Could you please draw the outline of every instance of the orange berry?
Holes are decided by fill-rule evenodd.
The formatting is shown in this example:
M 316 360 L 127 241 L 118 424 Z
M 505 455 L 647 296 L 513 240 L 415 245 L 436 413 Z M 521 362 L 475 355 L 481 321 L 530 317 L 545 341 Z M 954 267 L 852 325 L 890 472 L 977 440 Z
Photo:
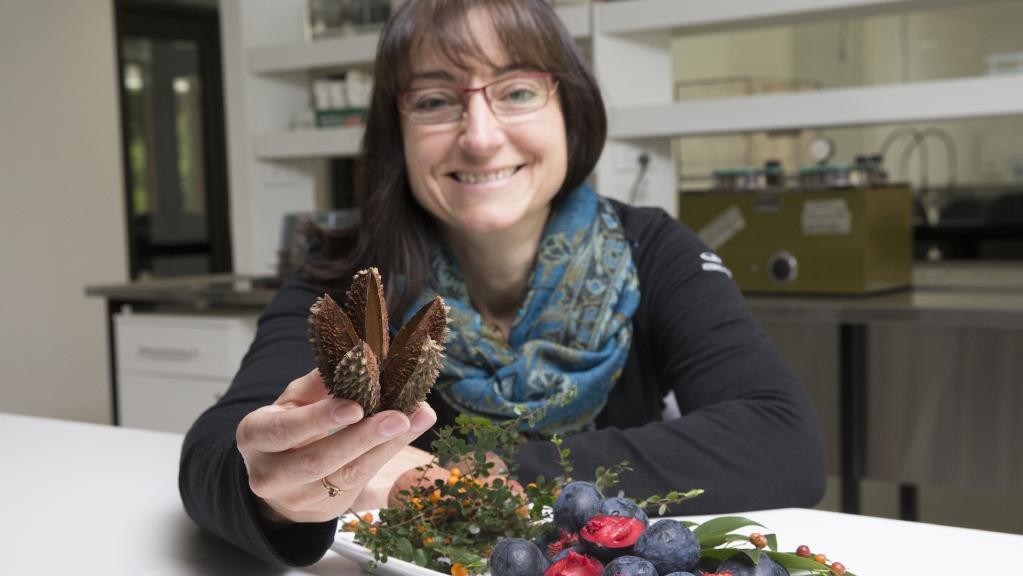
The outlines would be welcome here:
M 455 475 L 450 475 L 447 481 L 448 486 L 449 485 L 453 485 L 455 484 L 459 481 L 459 477 Z
M 366 513 L 361 518 L 363 521 L 368 522 L 372 522 L 373 518 L 372 514 Z
M 527 507 L 525 506 L 521 506 L 516 510 L 516 514 L 519 516 L 524 518 L 529 516 L 529 511 Z
M 766 537 L 759 533 L 755 532 L 751 534 L 749 539 L 752 544 L 758 548 L 762 548 L 766 547 L 768 543 Z
M 450 572 L 451 576 L 468 576 L 468 572 L 464 565 L 460 563 L 456 563 L 451 566 Z
M 422 539 L 424 540 L 422 541 L 424 545 L 428 545 L 428 544 L 432 543 L 433 539 L 431 537 L 427 537 Z
M 827 559 L 825 554 L 816 554 L 814 555 L 813 556 L 813 560 L 821 564 L 827 564 Z
M 437 503 L 441 498 L 441 494 L 439 490 L 434 490 L 427 499 L 432 503 Z
M 377 526 L 373 526 L 369 528 L 369 532 L 372 534 L 376 534 L 377 530 Z
M 536 484 L 531 482 L 526 485 L 527 489 L 536 489 L 537 487 L 537 485 Z
M 423 525 L 419 525 L 415 528 L 421 533 L 425 533 L 426 529 L 427 528 Z
M 450 475 L 455 476 L 460 476 L 461 472 L 459 468 L 457 467 L 452 467 L 449 472 Z
M 447 545 L 451 543 L 451 542 L 450 538 L 445 537 L 443 540 L 443 544 Z

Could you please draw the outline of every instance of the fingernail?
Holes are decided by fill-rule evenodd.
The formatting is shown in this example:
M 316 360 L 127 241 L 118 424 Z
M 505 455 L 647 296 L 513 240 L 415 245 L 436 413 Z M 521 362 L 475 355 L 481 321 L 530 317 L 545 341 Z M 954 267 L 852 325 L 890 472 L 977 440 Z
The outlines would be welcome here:
M 392 414 L 384 418 L 378 425 L 378 433 L 385 437 L 391 437 L 401 433 L 408 429 L 408 423 L 407 419 L 400 415 L 396 414 Z
M 358 421 L 362 416 L 362 409 L 357 404 L 350 402 L 345 402 L 335 407 L 331 413 L 331 417 L 336 423 L 344 425 L 351 424 Z
M 424 431 L 432 425 L 433 420 L 430 416 L 427 409 L 423 408 L 418 411 L 414 416 L 411 422 L 411 430 L 416 433 L 420 433 Z

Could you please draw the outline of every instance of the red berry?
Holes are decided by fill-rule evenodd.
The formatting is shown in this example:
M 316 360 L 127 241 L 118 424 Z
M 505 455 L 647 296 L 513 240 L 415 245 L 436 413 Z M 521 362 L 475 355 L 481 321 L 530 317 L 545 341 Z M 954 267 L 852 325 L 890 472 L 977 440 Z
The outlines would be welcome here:
M 768 543 L 766 537 L 759 533 L 755 532 L 751 534 L 749 539 L 752 544 L 758 548 L 762 548 L 766 547 Z
M 811 554 L 810 548 L 806 545 L 800 545 L 796 551 L 796 555 L 801 556 L 799 557 L 810 558 Z
M 817 554 L 813 555 L 813 560 L 821 564 L 827 564 L 827 559 L 825 555 L 825 554 L 820 553 L 822 554 Z
M 839 562 L 833 562 L 831 565 L 831 572 L 837 576 L 842 576 L 845 574 L 846 570 L 845 566 Z

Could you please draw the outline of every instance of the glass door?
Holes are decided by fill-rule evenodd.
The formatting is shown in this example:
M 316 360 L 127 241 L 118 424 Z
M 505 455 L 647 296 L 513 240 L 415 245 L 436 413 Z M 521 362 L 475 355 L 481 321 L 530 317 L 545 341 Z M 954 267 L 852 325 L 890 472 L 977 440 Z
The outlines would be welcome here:
M 221 86 L 218 17 L 216 11 L 126 2 L 118 3 L 118 42 L 126 195 L 131 279 L 150 276 L 162 277 L 231 271 L 229 221 L 227 209 L 228 194 L 225 165 L 223 108 Z

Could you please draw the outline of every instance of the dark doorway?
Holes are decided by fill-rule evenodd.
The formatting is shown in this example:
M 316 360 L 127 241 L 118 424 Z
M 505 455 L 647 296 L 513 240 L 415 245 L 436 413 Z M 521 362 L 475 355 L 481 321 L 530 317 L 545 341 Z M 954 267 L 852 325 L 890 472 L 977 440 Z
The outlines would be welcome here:
M 215 9 L 123 0 L 116 2 L 116 20 L 122 124 L 123 153 L 130 274 L 131 279 L 148 276 L 160 277 L 228 272 L 232 269 L 231 257 L 219 25 L 219 15 Z

